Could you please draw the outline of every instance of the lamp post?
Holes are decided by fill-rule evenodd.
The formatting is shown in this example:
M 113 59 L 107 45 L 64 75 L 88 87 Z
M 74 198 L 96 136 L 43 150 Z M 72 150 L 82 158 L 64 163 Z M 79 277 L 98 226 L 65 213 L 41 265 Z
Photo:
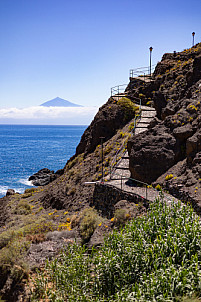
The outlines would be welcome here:
M 153 48 L 151 47 L 149 48 L 150 52 L 150 78 L 151 76 L 151 60 L 152 52 Z
M 194 40 L 195 32 L 192 32 L 193 41 L 192 46 L 194 46 Z
M 106 137 L 100 137 L 101 141 L 101 149 L 102 153 L 101 151 L 102 163 L 102 177 L 101 181 L 103 182 L 104 177 L 103 174 L 103 139 Z

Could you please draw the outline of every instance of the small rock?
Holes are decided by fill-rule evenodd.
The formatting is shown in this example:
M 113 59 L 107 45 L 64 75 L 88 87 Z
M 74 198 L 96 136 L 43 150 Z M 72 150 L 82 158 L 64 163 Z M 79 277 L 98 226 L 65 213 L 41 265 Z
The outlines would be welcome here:
M 15 194 L 15 190 L 12 189 L 8 189 L 6 193 L 6 196 L 10 196 Z
M 30 176 L 28 180 L 31 181 L 34 186 L 43 186 L 48 184 L 54 180 L 59 176 L 60 176 L 60 172 L 57 171 L 55 174 L 54 171 L 52 171 L 46 168 L 43 168 L 36 173 L 31 176 Z

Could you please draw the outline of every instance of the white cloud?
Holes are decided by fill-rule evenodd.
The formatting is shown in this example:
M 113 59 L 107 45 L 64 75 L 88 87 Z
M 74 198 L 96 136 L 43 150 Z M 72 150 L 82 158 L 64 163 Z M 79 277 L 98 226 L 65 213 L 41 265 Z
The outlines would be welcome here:
M 0 124 L 7 124 L 11 123 L 16 124 L 57 124 L 71 125 L 73 124 L 78 125 L 84 124 L 86 125 L 90 123 L 97 112 L 99 108 L 95 107 L 49 107 L 38 106 L 34 107 L 29 107 L 21 109 L 17 108 L 0 109 Z

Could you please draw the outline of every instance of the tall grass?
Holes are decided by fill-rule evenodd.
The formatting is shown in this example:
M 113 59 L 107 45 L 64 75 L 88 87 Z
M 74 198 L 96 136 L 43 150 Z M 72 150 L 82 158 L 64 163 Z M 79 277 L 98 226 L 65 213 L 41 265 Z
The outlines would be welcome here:
M 183 206 L 179 203 L 168 206 L 161 200 L 156 200 L 151 206 L 146 216 L 137 218 L 129 223 L 121 232 L 115 231 L 106 239 L 103 247 L 98 251 L 93 251 L 90 255 L 85 247 L 72 246 L 57 259 L 52 262 L 47 262 L 46 268 L 44 272 L 40 272 L 34 282 L 34 290 L 32 294 L 32 301 L 39 301 L 36 299 L 50 299 L 47 301 L 176 301 L 178 297 L 189 296 L 195 293 L 199 295 L 201 288 L 201 270 L 200 266 L 201 256 L 201 234 L 200 221 L 189 206 Z

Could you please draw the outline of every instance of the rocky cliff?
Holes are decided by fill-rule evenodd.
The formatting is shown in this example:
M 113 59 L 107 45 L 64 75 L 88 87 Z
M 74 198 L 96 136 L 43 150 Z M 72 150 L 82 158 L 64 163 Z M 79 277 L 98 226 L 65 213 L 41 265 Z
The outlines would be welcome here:
M 193 203 L 195 207 L 201 208 L 201 103 L 201 44 L 197 44 L 196 46 L 178 53 L 166 53 L 157 65 L 154 72 L 152 80 L 148 82 L 141 81 L 141 85 L 136 85 L 136 79 L 131 79 L 127 89 L 131 98 L 140 97 L 144 103 L 152 103 L 157 112 L 157 117 L 150 125 L 149 129 L 145 132 L 130 139 L 128 143 L 128 148 L 130 159 L 130 166 L 131 176 L 136 179 L 149 183 L 159 184 L 173 194 L 185 201 L 189 201 Z
M 29 269 L 43 265 L 46 258 L 51 259 L 57 255 L 62 247 L 75 241 L 80 242 L 90 229 L 87 239 L 91 246 L 100 242 L 106 232 L 111 231 L 114 226 L 110 219 L 114 214 L 115 208 L 126 215 L 119 218 L 141 216 L 146 210 L 143 204 L 131 204 L 130 198 L 123 196 L 130 201 L 117 201 L 116 197 L 121 195 L 119 191 L 106 199 L 104 195 L 100 195 L 100 201 L 96 197 L 96 203 L 93 202 L 94 192 L 94 185 L 87 186 L 84 182 L 94 182 L 102 178 L 102 158 L 101 137 L 103 137 L 103 163 L 105 176 L 109 173 L 111 163 L 122 143 L 128 141 L 129 162 L 131 177 L 154 185 L 158 184 L 171 193 L 186 202 L 190 201 L 199 213 L 201 206 L 201 64 L 201 43 L 194 47 L 179 53 L 165 54 L 162 59 L 157 65 L 151 81 L 144 81 L 138 78 L 131 78 L 126 91 L 129 98 L 111 98 L 102 106 L 89 127 L 85 131 L 77 148 L 76 153 L 66 164 L 64 168 L 54 178 L 49 173 L 45 177 L 52 180 L 50 184 L 26 190 L 23 194 L 17 194 L 12 191 L 0 201 L 0 296 L 7 301 L 19 301 L 18 296 L 24 289 L 23 279 L 28 277 Z M 134 104 L 141 99 L 143 105 L 154 106 L 157 112 L 157 116 L 150 124 L 148 130 L 135 136 L 131 134 L 135 114 L 140 108 Z M 105 211 L 100 208 L 108 200 L 110 200 L 109 206 Z M 93 206 L 102 211 L 93 213 Z M 81 229 L 84 222 L 87 229 Z M 41 177 L 44 185 L 44 172 Z M 21 301 L 29 301 L 22 297 Z M 108 192 L 114 191 L 109 187 Z

